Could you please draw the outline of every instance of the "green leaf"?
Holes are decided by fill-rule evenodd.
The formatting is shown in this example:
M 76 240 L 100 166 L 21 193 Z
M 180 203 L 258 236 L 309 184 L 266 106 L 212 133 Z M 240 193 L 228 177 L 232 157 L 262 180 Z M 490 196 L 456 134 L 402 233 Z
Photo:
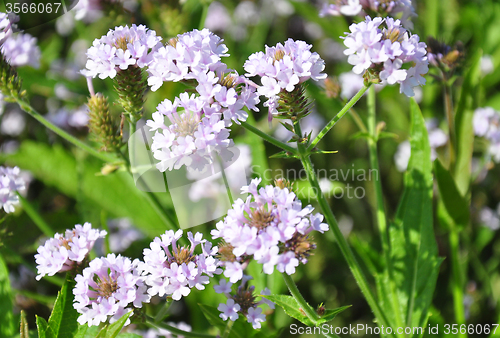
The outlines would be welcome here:
M 279 152 L 270 156 L 269 158 L 298 158 L 298 156 L 296 156 L 287 152 L 288 151 L 282 151 L 280 152 Z
M 308 318 L 304 312 L 299 310 L 301 306 L 297 302 L 292 296 L 284 295 L 268 295 L 264 296 L 260 296 L 263 297 L 273 302 L 284 310 L 286 314 L 298 320 L 304 324 L 308 326 L 315 326 L 315 324 Z
M 164 232 L 167 228 L 139 189 L 138 190 L 129 174 L 124 172 L 117 172 L 112 175 L 102 176 L 96 176 L 100 171 L 101 164 L 90 159 L 77 163 L 76 157 L 59 145 L 47 145 L 25 140 L 16 154 L 5 155 L 7 160 L 11 165 L 16 165 L 31 172 L 35 177 L 50 186 L 54 186 L 60 191 L 69 196 L 76 198 L 82 195 L 86 199 L 109 212 L 114 217 L 128 217 L 147 235 L 153 237 Z
M 38 334 L 39 338 L 56 338 L 52 330 L 49 326 L 47 322 L 44 318 L 37 316 L 36 317 L 36 323 L 38 331 Z
M 128 319 L 131 316 L 132 312 L 130 312 L 124 315 L 114 323 L 105 325 L 99 332 L 96 338 L 114 338 L 118 335 Z
M 76 283 L 75 280 L 68 275 L 60 291 L 59 292 L 50 317 L 48 323 L 53 332 L 55 337 L 59 338 L 72 337 L 78 330 L 78 326 L 77 319 L 79 315 L 73 306 L 73 289 Z
M 456 225 L 464 227 L 469 221 L 470 214 L 469 211 L 469 204 L 465 198 L 460 193 L 450 172 L 444 168 L 440 161 L 436 160 L 434 165 L 435 173 L 441 198 L 448 213 L 452 218 Z
M 116 337 L 119 338 L 141 338 L 143 337 L 139 335 L 134 333 L 121 333 Z
M 424 120 L 417 103 L 412 99 L 410 104 L 412 121 L 410 142 L 411 146 L 411 156 L 405 178 L 405 189 L 397 211 L 395 222 L 391 224 L 389 229 L 391 250 L 390 251 L 391 277 L 387 272 L 383 278 L 378 277 L 378 289 L 385 312 L 391 316 L 396 325 L 425 327 L 428 319 L 428 309 L 431 303 L 435 287 L 441 259 L 437 257 L 437 246 L 433 229 L 432 191 L 433 187 L 432 167 L 429 140 Z M 391 289 L 392 281 L 397 296 L 392 295 Z
M 472 64 L 464 78 L 460 98 L 458 103 L 455 117 L 456 147 L 456 163 L 454 171 L 454 175 L 457 187 L 462 196 L 467 196 L 471 181 L 471 165 L 474 140 L 473 124 L 472 121 L 474 110 L 478 104 L 478 97 L 481 74 L 480 63 L 482 51 L 478 50 L 473 58 Z
M 85 324 L 86 325 L 78 325 L 78 330 L 75 335 L 74 338 L 95 338 L 99 331 L 99 327 L 97 326 L 93 326 L 89 327 L 89 326 Z
M 16 324 L 14 320 L 13 311 L 13 305 L 11 297 L 11 289 L 7 266 L 6 265 L 1 255 L 0 256 L 0 337 L 9 337 L 15 334 L 16 330 Z
M 227 325 L 227 321 L 222 320 L 219 316 L 220 311 L 217 308 L 203 304 L 198 304 L 201 310 L 210 324 L 218 328 L 221 333 L 223 333 Z M 235 338 L 243 338 L 252 336 L 254 330 L 246 322 L 242 321 L 241 316 L 234 323 L 230 333 L 228 337 Z
M 339 308 L 333 309 L 328 309 L 326 310 L 324 315 L 320 318 L 326 322 L 333 320 L 338 314 L 344 311 L 350 307 L 352 306 L 350 305 L 346 306 L 344 306 Z

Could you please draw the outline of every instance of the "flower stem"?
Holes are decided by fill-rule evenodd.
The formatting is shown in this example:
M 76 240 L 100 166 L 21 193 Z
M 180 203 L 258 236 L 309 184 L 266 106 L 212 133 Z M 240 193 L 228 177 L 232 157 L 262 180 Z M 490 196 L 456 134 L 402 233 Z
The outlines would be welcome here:
M 156 323 L 152 317 L 148 316 L 146 316 L 146 324 L 151 327 L 160 328 L 167 330 L 173 334 L 177 336 L 177 335 L 181 335 L 185 337 L 202 338 L 216 338 L 216 336 L 211 335 L 202 333 L 192 332 L 181 330 L 177 328 L 162 322 L 160 323 Z
M 16 193 L 24 209 L 28 215 L 36 225 L 42 232 L 42 233 L 48 237 L 50 237 L 54 236 L 55 232 L 45 221 L 31 203 L 21 195 L 17 191 Z
M 289 290 L 291 294 L 300 306 L 303 311 L 311 322 L 312 321 L 315 325 L 319 318 L 317 314 L 314 310 L 306 301 L 301 294 L 291 276 L 284 272 L 283 271 L 282 275 Z
M 117 160 L 103 153 L 102 153 L 88 145 L 79 140 L 65 131 L 54 125 L 35 110 L 26 102 L 20 99 L 16 99 L 17 102 L 22 109 L 38 121 L 47 128 L 66 140 L 76 146 L 82 149 L 97 158 L 105 162 L 113 162 Z
M 253 133 L 272 144 L 284 150 L 293 154 L 297 154 L 297 150 L 294 148 L 282 142 L 267 134 L 263 132 L 257 128 L 245 122 L 241 122 L 241 124 L 244 128 Z
M 363 272 L 352 251 L 342 233 L 326 199 L 322 192 L 311 161 L 304 144 L 298 143 L 299 156 L 303 166 L 307 174 L 307 177 L 314 192 L 321 209 L 330 228 L 348 265 L 364 296 L 377 319 L 379 325 L 387 327 L 389 323 L 384 313 L 379 306 Z M 300 137 L 301 133 L 300 124 L 298 122 L 294 124 L 296 134 Z
M 452 229 L 449 234 L 450 249 L 451 261 L 452 273 L 453 277 L 451 280 L 451 284 L 453 297 L 454 307 L 455 321 L 458 325 L 465 324 L 465 317 L 463 299 L 463 283 L 462 272 L 460 267 L 459 252 L 459 235 L 457 229 Z M 467 337 L 466 334 L 459 333 L 459 337 Z
M 234 203 L 234 200 L 232 194 L 227 178 L 223 164 L 223 162 L 220 156 L 218 156 L 218 159 L 220 167 L 221 173 L 224 183 L 229 200 L 231 205 L 235 204 Z
M 222 338 L 228 338 L 233 326 L 234 322 L 235 321 L 229 320 L 228 321 L 228 322 L 224 331 Z
M 333 127 L 350 109 L 362 96 L 370 86 L 370 85 L 360 89 L 356 95 L 347 103 L 335 117 L 331 119 L 329 123 L 325 126 L 311 143 L 307 149 L 307 152 L 311 152 L 311 151 Z

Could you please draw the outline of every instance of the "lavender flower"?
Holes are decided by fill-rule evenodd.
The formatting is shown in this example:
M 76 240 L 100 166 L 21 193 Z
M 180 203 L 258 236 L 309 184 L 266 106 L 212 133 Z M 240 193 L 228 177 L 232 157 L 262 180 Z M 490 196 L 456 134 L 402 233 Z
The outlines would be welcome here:
M 17 192 L 25 189 L 25 183 L 23 179 L 19 177 L 20 173 L 20 169 L 17 167 L 11 168 L 0 166 L 0 209 L 3 208 L 6 213 L 10 213 L 15 211 L 14 206 L 19 203 L 19 199 L 16 193 Z
M 279 43 L 274 47 L 270 47 L 266 46 L 265 52 L 258 52 L 250 55 L 244 66 L 247 76 L 260 76 L 262 85 L 258 88 L 258 93 L 268 98 L 267 102 L 263 105 L 269 108 L 269 120 L 277 113 L 278 100 L 280 92 L 292 92 L 302 83 L 310 79 L 317 81 L 326 78 L 326 74 L 321 72 L 326 68 L 324 62 L 316 52 L 310 52 L 312 46 L 307 44 L 303 41 L 295 41 L 289 38 L 284 45 Z
M 243 276 L 241 284 L 237 289 L 236 293 L 232 294 L 231 292 L 233 283 L 229 282 L 222 278 L 219 285 L 214 286 L 214 290 L 218 293 L 225 294 L 228 299 L 226 303 L 220 303 L 217 310 L 221 311 L 219 316 L 224 320 L 236 321 L 239 317 L 239 313 L 243 314 L 252 325 L 254 329 L 261 329 L 261 322 L 265 322 L 266 318 L 262 312 L 263 310 L 259 305 L 267 304 L 271 309 L 275 309 L 275 304 L 267 299 L 263 298 L 259 301 L 255 300 L 258 296 L 254 294 L 255 287 L 248 285 L 247 281 L 253 278 L 249 276 Z M 259 295 L 270 295 L 270 290 L 266 288 Z
M 475 135 L 487 139 L 490 143 L 488 150 L 489 155 L 492 157 L 494 162 L 500 163 L 500 112 L 497 111 L 490 107 L 483 108 L 479 108 L 475 110 L 473 118 L 473 126 Z
M 500 203 L 497 212 L 487 207 L 484 207 L 480 210 L 479 215 L 479 219 L 482 225 L 494 231 L 500 229 Z
M 2 45 L 0 49 L 5 56 L 7 60 L 11 65 L 16 66 L 20 66 L 29 65 L 37 69 L 39 66 L 41 54 L 40 50 L 36 43 L 37 39 L 33 37 L 29 34 L 18 33 L 11 36 L 6 39 L 6 40 Z
M 105 230 L 100 231 L 96 229 L 92 229 L 90 223 L 84 223 L 84 225 L 77 224 L 73 230 L 66 230 L 65 235 L 56 233 L 54 237 L 47 240 L 44 245 L 39 247 L 35 256 L 35 260 L 37 264 L 38 275 L 35 279 L 39 280 L 46 275 L 52 276 L 59 272 L 71 270 L 77 263 L 81 263 L 85 258 L 93 247 L 95 242 L 98 238 L 102 238 L 107 234 Z
M 156 167 L 162 172 L 167 170 L 178 169 L 183 165 L 200 170 L 206 165 L 214 162 L 213 153 L 218 153 L 224 159 L 233 154 L 226 151 L 228 147 L 232 146 L 233 142 L 229 137 L 229 133 L 222 118 L 222 114 L 215 109 L 202 99 L 192 94 L 183 93 L 172 103 L 168 98 L 158 105 L 157 112 L 153 113 L 153 120 L 148 120 L 147 124 L 153 131 L 157 131 L 153 138 L 152 149 L 155 158 L 160 161 Z M 165 125 L 165 115 L 170 121 L 169 126 Z M 178 107 L 184 108 L 183 112 L 177 112 Z
M 400 21 L 389 18 L 383 19 L 379 17 L 372 19 L 367 16 L 364 22 L 353 24 L 349 27 L 350 31 L 344 39 L 344 43 L 348 48 L 343 52 L 348 56 L 348 62 L 353 66 L 353 72 L 357 74 L 364 73 L 365 79 L 390 84 L 400 83 L 400 92 L 410 96 L 414 96 L 413 87 L 425 84 L 425 79 L 422 75 L 426 74 L 428 70 L 428 63 L 426 55 L 426 44 L 419 41 L 418 35 L 409 35 L 408 31 L 402 27 Z M 410 65 L 409 69 L 402 66 L 406 64 Z M 384 28 L 379 28 L 382 24 Z
M 153 54 L 161 45 L 160 43 L 161 37 L 156 36 L 156 32 L 143 25 L 136 26 L 135 24 L 130 27 L 126 26 L 121 26 L 109 31 L 107 35 L 103 36 L 99 39 L 94 40 L 93 46 L 88 49 L 87 53 L 88 59 L 86 65 L 86 69 L 82 70 L 82 74 L 88 77 L 98 77 L 104 79 L 108 77 L 113 78 L 116 76 L 118 70 L 124 70 L 131 66 L 136 66 L 140 68 L 146 67 L 152 60 Z
M 149 76 L 148 83 L 152 90 L 155 91 L 160 88 L 165 81 L 177 81 L 195 78 L 201 73 L 205 74 L 209 71 L 215 71 L 221 68 L 225 69 L 225 65 L 220 61 L 221 57 L 228 56 L 227 51 L 227 47 L 222 43 L 222 39 L 208 30 L 204 29 L 200 31 L 196 30 L 180 35 L 175 38 L 170 40 L 168 44 L 159 48 L 152 54 L 152 61 L 148 70 Z
M 322 222 L 323 218 L 322 214 L 312 214 L 313 209 L 310 205 L 304 208 L 294 193 L 289 190 L 283 180 L 275 182 L 279 185 L 275 187 L 271 185 L 258 189 L 261 179 L 253 179 L 250 185 L 242 188 L 242 192 L 251 194 L 246 200 L 239 199 L 235 201 L 225 220 L 219 222 L 211 233 L 213 238 L 222 238 L 224 242 L 219 250 L 221 253 L 225 268 L 224 274 L 233 284 L 243 277 L 243 269 L 251 258 L 262 264 L 264 273 L 271 274 L 275 267 L 281 272 L 285 272 L 290 275 L 294 273 L 297 266 L 301 263 L 305 264 L 310 253 L 315 247 L 309 235 L 314 230 L 322 233 L 328 229 L 328 225 Z
M 12 33 L 12 23 L 7 14 L 5 13 L 0 12 L 0 45 L 8 38 L 9 38 Z
M 74 303 L 74 308 L 81 314 L 77 321 L 82 325 L 88 322 L 88 326 L 94 326 L 109 319 L 110 323 L 115 321 L 125 314 L 133 311 L 133 307 L 137 308 L 141 308 L 143 302 L 149 302 L 150 297 L 146 292 L 147 288 L 137 269 L 139 262 L 137 259 L 132 262 L 129 258 L 114 254 L 110 254 L 106 257 L 96 258 L 90 262 L 88 267 L 83 270 L 83 274 L 75 276 L 76 285 L 73 291 L 75 296 Z M 128 319 L 125 325 L 131 323 Z
M 184 231 L 180 230 L 174 233 L 171 229 L 160 237 L 156 237 L 150 245 L 150 249 L 144 249 L 144 262 L 139 263 L 139 268 L 145 279 L 145 283 L 149 286 L 148 293 L 152 296 L 157 295 L 162 296 L 166 295 L 170 296 L 175 300 L 180 300 L 182 296 L 187 296 L 190 292 L 191 288 L 195 287 L 200 290 L 205 289 L 204 285 L 209 283 L 209 277 L 222 272 L 219 267 L 219 261 L 214 257 L 217 253 L 217 247 L 212 247 L 211 243 L 202 238 L 202 234 L 197 232 L 194 236 L 190 231 L 187 235 L 191 245 L 187 247 L 179 247 L 177 242 L 181 237 Z M 193 253 L 198 245 L 201 245 L 202 253 L 198 254 Z

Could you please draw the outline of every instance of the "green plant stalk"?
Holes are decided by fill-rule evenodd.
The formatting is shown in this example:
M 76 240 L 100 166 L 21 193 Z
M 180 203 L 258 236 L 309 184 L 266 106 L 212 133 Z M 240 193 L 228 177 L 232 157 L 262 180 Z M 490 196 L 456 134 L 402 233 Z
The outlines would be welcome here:
M 28 215 L 45 236 L 49 237 L 53 237 L 55 233 L 55 231 L 48 225 L 35 208 L 30 202 L 17 192 L 16 193 L 24 209 Z
M 148 316 L 146 316 L 146 324 L 151 327 L 165 329 L 169 331 L 173 334 L 177 336 L 177 335 L 181 335 L 185 337 L 202 338 L 216 338 L 216 336 L 201 333 L 184 331 L 177 328 L 164 323 L 156 323 L 152 317 Z
M 224 167 L 223 166 L 223 162 L 219 155 L 218 157 L 221 173 L 226 190 L 231 206 L 234 204 L 234 200 L 232 194 L 227 178 Z
M 446 80 L 445 76 L 443 74 L 444 84 L 444 90 L 445 110 L 449 131 L 449 168 L 450 172 L 454 172 L 455 166 L 456 156 L 455 151 L 457 143 L 456 142 L 456 138 L 454 118 L 451 91 L 451 87 Z
M 393 282 L 393 272 L 390 254 L 389 238 L 384 203 L 383 193 L 380 175 L 377 175 L 377 180 L 374 180 L 374 185 L 376 201 L 375 212 L 375 219 L 380 233 L 382 249 L 389 279 L 391 293 L 392 307 L 395 313 L 399 313 L 399 307 L 397 294 Z M 375 87 L 371 86 L 368 91 L 367 98 L 367 108 L 368 113 L 367 120 L 367 130 L 370 136 L 367 140 L 369 153 L 370 167 L 378 173 L 380 173 L 378 156 L 378 150 L 377 146 L 378 138 L 376 127 L 376 98 Z M 397 327 L 404 327 L 404 324 L 401 320 L 401 316 L 395 315 Z M 403 333 L 401 336 L 405 336 Z
M 363 272 L 347 242 L 340 230 L 336 220 L 325 197 L 322 192 L 310 158 L 304 145 L 298 142 L 299 157 L 306 172 L 311 186 L 315 194 L 321 210 L 327 222 L 352 273 L 361 290 L 371 309 L 375 315 L 380 326 L 389 326 L 389 323 L 384 313 L 379 306 Z M 294 125 L 296 134 L 300 137 L 302 133 L 298 122 Z
M 228 321 L 228 322 L 224 331 L 222 338 L 228 338 L 233 326 L 234 322 L 235 321 L 229 320 Z
M 282 275 L 287 286 L 291 294 L 300 306 L 303 311 L 311 322 L 316 324 L 319 318 L 318 315 L 306 301 L 301 294 L 291 276 L 284 272 L 283 271 Z
M 319 133 L 316 137 L 311 143 L 307 149 L 307 152 L 311 152 L 312 150 L 334 126 L 350 109 L 362 96 L 371 85 L 368 85 L 359 90 L 357 94 L 346 104 L 336 116 L 331 119 L 328 123 Z
M 113 162 L 117 159 L 110 157 L 103 153 L 102 153 L 88 145 L 79 140 L 65 131 L 54 125 L 46 119 L 29 105 L 28 103 L 17 98 L 16 101 L 19 105 L 21 109 L 30 115 L 38 121 L 48 129 L 52 131 L 69 142 L 87 152 L 97 158 L 105 162 Z
M 242 126 L 249 131 L 257 135 L 268 142 L 286 151 L 296 155 L 298 151 L 294 148 L 282 142 L 267 134 L 263 132 L 257 128 L 251 125 L 246 122 L 241 122 L 241 126 Z
M 462 272 L 460 267 L 459 252 L 459 235 L 456 229 L 452 229 L 449 234 L 450 251 L 451 257 L 452 275 L 453 277 L 451 281 L 452 292 L 454 304 L 454 308 L 455 320 L 458 325 L 465 324 L 465 317 L 463 301 L 463 283 Z M 467 337 L 467 334 L 463 334 L 459 332 L 457 337 Z

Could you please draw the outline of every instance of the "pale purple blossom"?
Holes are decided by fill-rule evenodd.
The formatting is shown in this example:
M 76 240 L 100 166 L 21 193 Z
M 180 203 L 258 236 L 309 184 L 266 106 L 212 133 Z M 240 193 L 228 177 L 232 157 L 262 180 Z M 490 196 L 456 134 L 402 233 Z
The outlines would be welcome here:
M 142 304 L 150 301 L 150 297 L 146 291 L 147 287 L 144 283 L 143 278 L 137 269 L 139 262 L 137 259 L 132 262 L 129 258 L 114 254 L 110 254 L 106 257 L 96 258 L 89 263 L 89 267 L 85 268 L 81 274 L 77 275 L 75 279 L 76 283 L 73 293 L 75 297 L 73 307 L 81 314 L 78 319 L 78 323 L 82 325 L 86 323 L 90 326 L 94 326 L 107 321 L 113 323 L 125 314 L 133 311 L 133 308 L 141 308 Z M 130 319 L 128 319 L 125 325 L 130 324 Z
M 139 268 L 145 279 L 145 283 L 149 286 L 148 293 L 152 296 L 157 295 L 162 296 L 166 295 L 171 296 L 173 300 L 178 300 L 188 295 L 193 286 L 202 291 L 209 282 L 209 277 L 222 272 L 219 267 L 220 263 L 215 256 L 217 253 L 217 247 L 212 247 L 211 243 L 202 238 L 202 234 L 197 232 L 194 236 L 191 232 L 186 233 L 191 245 L 183 248 L 178 245 L 178 240 L 182 237 L 183 231 L 179 230 L 176 232 L 169 230 L 160 237 L 156 237 L 150 245 L 150 248 L 144 249 L 144 262 L 139 263 Z M 199 244 L 202 252 L 198 254 L 194 252 Z
M 225 274 L 233 284 L 242 278 L 243 268 L 247 261 L 253 258 L 262 265 L 264 273 L 271 274 L 275 267 L 281 272 L 292 274 L 299 262 L 305 264 L 310 253 L 309 251 L 315 247 L 309 240 L 309 234 L 314 230 L 322 233 L 328 229 L 328 225 L 322 222 L 323 216 L 319 214 L 312 214 L 313 209 L 310 205 L 303 208 L 301 202 L 294 193 L 285 188 L 269 186 L 258 188 L 261 179 L 254 179 L 249 186 L 244 186 L 241 192 L 251 194 L 245 201 L 241 199 L 236 200 L 225 219 L 219 222 L 211 233 L 213 238 L 221 238 L 232 247 L 232 257 L 224 262 L 226 270 Z M 301 247 L 307 250 L 297 250 Z
M 473 124 L 474 132 L 476 136 L 483 137 L 489 141 L 488 152 L 494 162 L 500 163 L 500 112 L 497 111 L 490 107 L 486 107 L 484 108 L 479 108 L 475 110 L 473 118 Z
M 146 26 L 133 24 L 130 28 L 127 26 L 120 26 L 110 31 L 99 39 L 94 40 L 93 46 L 88 49 L 87 53 L 88 59 L 86 65 L 86 69 L 82 70 L 82 74 L 88 77 L 94 77 L 99 76 L 102 80 L 108 77 L 114 78 L 119 70 L 127 69 L 130 66 L 136 66 L 142 68 L 147 67 L 152 61 L 153 54 L 161 45 L 160 41 L 161 37 L 156 36 L 156 32 L 147 28 Z
M 10 19 L 8 14 L 0 12 L 0 46 L 4 41 L 11 36 L 12 32 L 12 23 Z
M 17 192 L 25 189 L 25 184 L 24 180 L 20 176 L 20 169 L 17 167 L 12 168 L 0 166 L 0 209 L 3 208 L 6 213 L 10 213 L 15 211 L 14 205 L 17 205 L 19 202 L 19 198 Z
M 425 84 L 425 79 L 422 75 L 426 74 L 428 70 L 428 62 L 426 54 L 426 44 L 419 41 L 418 35 L 411 35 L 401 24 L 400 20 L 395 20 L 389 17 L 384 19 L 378 16 L 372 20 L 368 15 L 364 21 L 350 26 L 350 31 L 344 38 L 344 43 L 347 47 L 343 54 L 348 55 L 348 62 L 353 66 L 353 73 L 362 74 L 380 68 L 379 77 L 382 83 L 395 84 L 400 84 L 400 92 L 408 96 L 414 96 L 413 87 Z
M 16 34 L 9 36 L 2 45 L 0 49 L 9 63 L 14 66 L 20 66 L 29 65 L 35 68 L 39 68 L 41 53 L 37 43 L 37 39 L 26 33 L 16 33 Z
M 240 309 L 240 305 L 235 303 L 233 299 L 228 299 L 226 304 L 220 303 L 217 309 L 222 312 L 219 316 L 224 320 L 230 319 L 232 321 L 236 321 L 238 318 L 238 312 Z
M 73 230 L 66 230 L 64 235 L 56 233 L 54 237 L 47 240 L 44 245 L 39 247 L 35 256 L 35 260 L 37 265 L 38 274 L 36 278 L 39 281 L 44 275 L 52 276 L 59 272 L 67 271 L 75 267 L 76 264 L 81 263 L 88 254 L 94 245 L 95 241 L 106 236 L 106 231 L 102 230 L 92 229 L 91 224 L 87 222 L 83 225 L 77 224 Z
M 487 207 L 484 207 L 480 210 L 479 215 L 479 220 L 483 226 L 487 227 L 492 230 L 495 231 L 499 229 L 500 229 L 500 213 L 499 215 L 500 207 L 500 203 L 497 211 L 491 209 Z

